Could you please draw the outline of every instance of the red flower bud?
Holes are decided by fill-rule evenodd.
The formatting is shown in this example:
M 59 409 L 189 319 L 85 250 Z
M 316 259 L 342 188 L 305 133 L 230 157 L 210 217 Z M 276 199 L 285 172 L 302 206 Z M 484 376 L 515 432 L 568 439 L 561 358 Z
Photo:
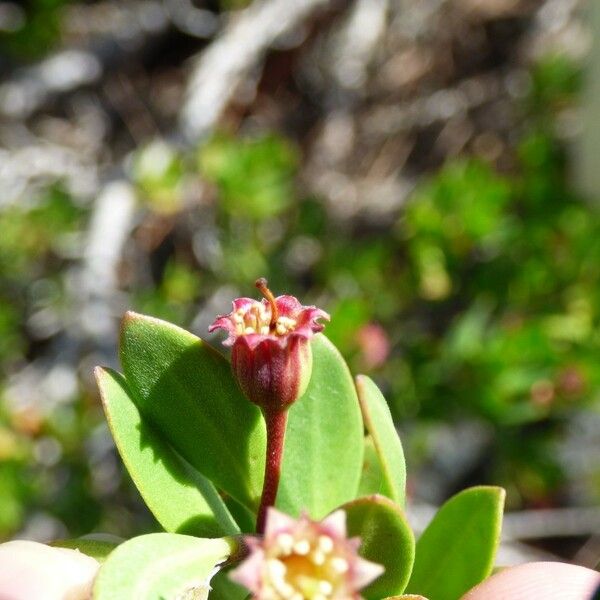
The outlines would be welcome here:
M 269 412 L 285 410 L 305 392 L 312 370 L 312 356 L 310 339 L 325 327 L 316 320 L 320 318 L 329 319 L 329 314 L 313 306 L 302 306 L 295 297 L 285 295 L 274 298 L 263 279 L 259 279 L 256 285 L 266 297 L 260 301 L 247 298 L 234 299 L 232 312 L 218 317 L 209 328 L 210 333 L 219 328 L 225 329 L 229 335 L 223 344 L 232 347 L 232 368 L 242 390 L 250 400 Z

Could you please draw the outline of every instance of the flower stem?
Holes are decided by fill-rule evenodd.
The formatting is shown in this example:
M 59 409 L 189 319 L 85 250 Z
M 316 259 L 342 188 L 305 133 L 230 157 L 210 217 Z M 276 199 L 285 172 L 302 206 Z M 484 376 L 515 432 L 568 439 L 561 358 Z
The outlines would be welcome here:
M 258 510 L 256 530 L 260 534 L 264 533 L 264 528 L 267 509 L 274 505 L 276 498 L 279 484 L 286 428 L 287 424 L 287 410 L 263 410 L 266 425 L 267 435 L 267 446 L 264 482 L 260 505 Z

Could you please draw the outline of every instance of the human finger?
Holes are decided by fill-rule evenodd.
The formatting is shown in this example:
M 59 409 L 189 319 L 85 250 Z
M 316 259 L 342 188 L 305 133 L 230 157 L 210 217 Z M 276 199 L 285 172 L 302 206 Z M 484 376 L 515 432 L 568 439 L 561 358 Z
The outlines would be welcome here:
M 580 566 L 557 562 L 534 562 L 504 569 L 486 580 L 474 588 L 464 596 L 462 600 L 591 600 L 594 592 L 600 583 L 600 573 Z
M 97 561 L 75 550 L 51 547 L 37 542 L 19 540 L 0 544 L 0 600 L 85 600 L 90 597 L 92 584 L 99 565 Z

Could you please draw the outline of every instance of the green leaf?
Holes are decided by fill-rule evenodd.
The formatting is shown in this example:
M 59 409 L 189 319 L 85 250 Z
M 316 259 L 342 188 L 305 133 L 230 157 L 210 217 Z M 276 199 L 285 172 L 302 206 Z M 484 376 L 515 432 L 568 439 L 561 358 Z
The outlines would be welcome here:
M 238 502 L 230 496 L 224 496 L 223 500 L 228 510 L 243 533 L 255 533 L 256 518 L 256 514 Z
M 51 543 L 51 546 L 55 547 L 73 549 L 78 550 L 84 554 L 95 559 L 99 562 L 104 562 L 112 551 L 118 546 L 118 543 L 114 542 L 93 539 L 80 538 L 76 539 L 57 540 Z
M 356 379 L 356 384 L 360 406 L 365 426 L 372 439 L 380 464 L 383 477 L 379 492 L 403 506 L 405 502 L 406 468 L 402 445 L 394 424 L 387 402 L 374 382 L 366 376 L 360 374 Z
M 362 472 L 357 495 L 358 497 L 383 493 L 384 485 L 384 474 L 382 468 L 381 462 L 373 441 L 372 437 L 369 435 L 364 438 L 364 456 Z
M 505 492 L 502 488 L 481 486 L 467 489 L 455 495 L 442 506 L 417 542 L 415 564 L 407 592 L 422 594 L 433 600 L 456 600 L 491 573 L 500 537 Z
M 237 534 L 240 530 L 210 481 L 201 475 L 187 463 L 145 422 L 131 398 L 124 377 L 109 369 L 96 368 L 95 373 L 109 427 L 125 466 L 149 508 L 161 525 L 168 531 L 210 537 Z
M 214 349 L 192 334 L 167 322 L 129 312 L 123 320 L 121 339 L 121 358 L 126 378 L 134 400 L 140 411 L 187 461 L 220 488 L 251 509 L 255 509 L 260 497 L 264 472 L 265 438 L 264 422 L 257 407 L 244 398 L 233 378 L 228 361 Z
M 341 507 L 346 511 L 349 537 L 359 536 L 362 541 L 359 551 L 360 555 L 366 559 L 384 566 L 386 571 L 376 580 L 360 592 L 366 600 L 379 600 L 383 597 L 403 592 L 409 580 L 415 555 L 415 541 L 413 532 L 408 524 L 401 508 L 386 497 L 376 495 L 355 500 Z
M 404 594 L 402 595 L 389 597 L 384 599 L 385 600 L 428 600 L 428 599 L 421 595 L 409 594 Z
M 176 597 L 191 588 L 208 586 L 216 567 L 227 559 L 235 549 L 235 543 L 226 539 L 205 539 L 169 533 L 156 533 L 136 537 L 120 545 L 109 557 L 99 570 L 94 586 L 94 600 L 114 600 L 118 599 L 157 600 Z
M 320 334 L 312 340 L 313 363 L 311 379 L 306 392 L 290 409 L 284 452 L 281 478 L 276 505 L 282 511 L 295 517 L 304 509 L 315 519 L 320 519 L 341 504 L 355 498 L 361 473 L 363 454 L 363 426 L 356 393 L 348 367 L 336 348 L 324 335 Z
M 228 569 L 221 569 L 214 577 L 211 582 L 211 591 L 209 597 L 210 600 L 245 600 L 249 597 L 250 593 L 246 588 L 239 585 L 231 580 L 229 576 L 231 569 L 227 568 Z

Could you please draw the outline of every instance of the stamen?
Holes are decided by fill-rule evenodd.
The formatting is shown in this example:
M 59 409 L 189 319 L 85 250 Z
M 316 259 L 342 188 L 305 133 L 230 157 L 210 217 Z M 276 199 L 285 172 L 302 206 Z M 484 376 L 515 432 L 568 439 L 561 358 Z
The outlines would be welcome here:
M 294 552 L 302 556 L 306 556 L 309 552 L 311 548 L 310 544 L 308 540 L 303 539 L 296 542 L 293 548 Z
M 327 595 L 331 595 L 333 591 L 333 586 L 330 582 L 325 580 L 321 580 L 318 585 L 319 591 L 323 594 Z
M 272 292 L 268 287 L 268 281 L 264 278 L 259 278 L 255 283 L 255 285 L 260 291 L 267 300 L 271 308 L 271 317 L 269 326 L 272 331 L 276 326 L 279 316 L 278 310 L 275 298 Z
M 318 539 L 318 546 L 321 551 L 325 553 L 329 553 L 333 550 L 334 546 L 334 542 L 333 542 L 332 538 L 327 535 L 320 535 Z
M 281 533 L 276 536 L 276 541 L 283 554 L 287 555 L 291 554 L 293 547 L 294 543 L 294 539 L 292 535 L 288 533 Z
M 331 566 L 333 570 L 340 574 L 347 572 L 349 567 L 348 562 L 344 559 L 340 557 L 334 557 L 330 562 Z

